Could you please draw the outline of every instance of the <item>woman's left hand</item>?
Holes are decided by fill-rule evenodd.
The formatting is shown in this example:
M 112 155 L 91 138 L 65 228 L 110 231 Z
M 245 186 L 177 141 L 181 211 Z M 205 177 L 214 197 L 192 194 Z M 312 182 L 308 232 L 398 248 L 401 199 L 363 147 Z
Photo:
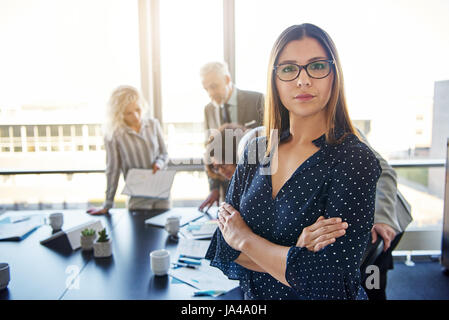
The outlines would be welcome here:
M 236 250 L 241 251 L 244 244 L 247 239 L 253 235 L 252 231 L 245 222 L 242 217 L 241 214 L 230 205 L 226 203 L 221 203 L 218 213 L 218 225 L 221 232 L 225 240 L 229 246 Z

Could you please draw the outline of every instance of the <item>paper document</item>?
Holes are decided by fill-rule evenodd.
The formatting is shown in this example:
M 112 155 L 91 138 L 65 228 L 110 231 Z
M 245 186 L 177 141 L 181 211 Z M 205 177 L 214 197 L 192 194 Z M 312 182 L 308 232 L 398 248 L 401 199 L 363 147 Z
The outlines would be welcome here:
M 159 170 L 154 175 L 152 169 L 130 169 L 127 174 L 125 181 L 126 185 L 122 192 L 124 194 L 137 197 L 141 197 L 159 199 L 168 199 L 176 171 Z
M 211 239 L 216 230 L 218 226 L 218 220 L 207 220 L 205 221 L 201 219 L 200 221 L 191 222 L 180 230 L 181 235 L 188 239 Z
M 33 215 L 29 216 L 21 216 L 17 217 L 13 216 L 3 218 L 0 222 L 0 240 L 9 240 L 20 241 L 37 228 L 41 226 L 45 223 L 45 219 L 44 215 Z
M 181 255 L 192 258 L 204 258 L 206 254 L 208 248 L 210 244 L 210 241 L 187 239 L 180 238 L 178 243 L 176 255 L 174 255 L 178 257 Z
M 205 259 L 201 259 L 201 265 L 198 269 L 182 268 L 184 267 L 169 270 L 169 275 L 176 279 L 186 283 L 200 290 L 222 290 L 226 292 L 231 290 L 239 286 L 239 280 L 230 280 L 224 275 L 222 271 L 214 267 L 210 267 L 210 261 Z

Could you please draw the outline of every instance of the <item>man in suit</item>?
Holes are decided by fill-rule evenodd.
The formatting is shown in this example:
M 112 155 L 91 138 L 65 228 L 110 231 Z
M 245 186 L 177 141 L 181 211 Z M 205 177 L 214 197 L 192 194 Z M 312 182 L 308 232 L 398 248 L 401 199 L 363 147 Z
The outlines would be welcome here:
M 201 68 L 200 73 L 202 84 L 212 101 L 206 105 L 204 111 L 204 115 L 206 134 L 206 142 L 209 138 L 211 129 L 217 129 L 225 123 L 237 123 L 247 128 L 253 128 L 261 125 L 263 120 L 263 114 L 264 98 L 263 94 L 257 92 L 238 89 L 233 83 L 226 63 L 220 62 L 211 62 L 206 64 Z M 206 200 L 199 207 L 200 210 L 207 209 L 214 204 L 224 199 L 227 186 L 227 182 L 209 178 L 210 193 Z

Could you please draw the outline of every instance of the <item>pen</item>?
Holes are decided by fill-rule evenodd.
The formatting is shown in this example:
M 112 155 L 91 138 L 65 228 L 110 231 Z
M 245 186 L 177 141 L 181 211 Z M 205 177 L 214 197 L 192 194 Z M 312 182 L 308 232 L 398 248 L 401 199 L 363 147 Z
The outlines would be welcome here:
M 219 295 L 225 293 L 225 291 L 223 290 L 205 290 L 203 291 L 198 291 L 194 292 L 194 296 L 212 296 Z
M 208 216 L 209 219 L 213 219 L 212 215 L 207 211 L 209 210 L 211 206 L 209 206 L 204 213 L 204 214 Z
M 197 266 L 201 265 L 201 261 L 197 261 L 185 258 L 179 258 L 178 261 L 179 262 L 191 265 L 199 265 Z
M 17 223 L 25 221 L 30 220 L 30 217 L 20 217 L 22 218 L 18 218 L 18 219 L 13 221 L 13 223 Z
M 201 260 L 203 258 L 191 256 L 182 254 L 180 254 L 180 258 L 185 258 L 197 260 Z
M 172 263 L 174 266 L 179 267 L 184 267 L 193 269 L 197 269 L 197 266 L 191 265 L 184 263 Z

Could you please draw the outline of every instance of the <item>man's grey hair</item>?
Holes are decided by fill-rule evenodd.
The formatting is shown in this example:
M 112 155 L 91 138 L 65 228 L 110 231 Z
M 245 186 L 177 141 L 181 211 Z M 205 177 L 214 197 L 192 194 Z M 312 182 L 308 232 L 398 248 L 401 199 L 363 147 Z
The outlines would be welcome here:
M 201 67 L 200 72 L 200 76 L 203 77 L 207 74 L 211 73 L 212 72 L 218 75 L 222 75 L 223 77 L 228 76 L 230 77 L 230 74 L 228 66 L 226 62 L 209 62 Z

